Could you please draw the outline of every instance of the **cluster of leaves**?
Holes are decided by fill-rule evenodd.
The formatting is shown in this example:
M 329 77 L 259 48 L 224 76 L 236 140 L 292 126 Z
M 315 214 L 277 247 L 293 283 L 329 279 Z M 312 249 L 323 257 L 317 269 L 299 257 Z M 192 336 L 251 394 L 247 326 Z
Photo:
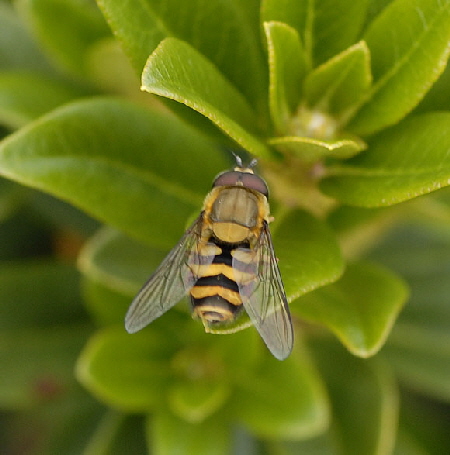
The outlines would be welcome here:
M 2 247 L 0 365 L 0 406 L 4 411 L 34 409 L 13 419 L 6 428 L 21 440 L 31 418 L 47 428 L 44 438 L 29 433 L 30 453 L 74 453 L 103 454 L 144 452 L 146 443 L 154 454 L 190 453 L 365 454 L 441 454 L 450 451 L 450 442 L 440 419 L 450 398 L 449 311 L 445 278 L 450 271 L 449 201 L 444 192 L 417 198 L 449 184 L 450 178 L 450 93 L 446 68 L 450 44 L 450 0 L 325 0 L 318 2 L 291 0 L 204 1 L 98 0 L 99 5 L 79 0 L 16 0 L 14 10 L 7 1 L 0 2 L 0 117 L 5 136 L 0 146 L 0 198 Z M 131 297 L 182 234 L 183 227 L 197 212 L 215 174 L 231 166 L 225 149 L 239 147 L 256 156 L 272 191 L 273 238 L 296 326 L 295 352 L 283 363 L 271 358 L 253 328 L 227 336 L 206 335 L 183 307 L 173 310 L 136 335 L 127 335 L 122 321 Z M 9 239 L 25 224 L 39 243 L 43 218 L 51 231 L 69 228 L 90 237 L 79 256 L 81 284 L 74 269 L 54 260 L 9 262 L 30 252 Z M 81 213 L 18 184 L 47 192 L 83 210 L 104 224 L 100 229 Z M 433 403 L 408 392 L 399 401 L 399 384 L 434 399 Z M 77 380 L 108 408 L 104 408 L 77 385 L 72 370 L 77 357 Z M 89 314 L 99 328 L 95 330 L 80 306 L 79 286 Z M 392 328 L 409 292 L 401 275 L 411 285 L 410 301 Z M 41 221 L 30 224 L 30 212 Z

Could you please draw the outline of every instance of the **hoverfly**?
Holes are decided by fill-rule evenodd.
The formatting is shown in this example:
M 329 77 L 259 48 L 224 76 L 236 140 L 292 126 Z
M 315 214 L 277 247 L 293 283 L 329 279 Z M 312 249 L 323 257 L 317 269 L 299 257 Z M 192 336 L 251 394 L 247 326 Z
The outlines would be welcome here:
M 291 353 L 293 342 L 293 330 L 289 309 L 268 226 L 269 218 L 268 189 L 266 182 L 252 171 L 255 160 L 247 167 L 243 167 L 241 159 L 236 156 L 237 166 L 233 169 L 219 174 L 214 180 L 211 192 L 206 196 L 201 213 L 142 288 L 132 302 L 126 316 L 125 327 L 129 333 L 137 332 L 176 304 L 185 295 L 189 293 L 193 317 L 202 320 L 206 331 L 235 321 L 244 309 L 271 352 L 279 361 L 284 359 Z

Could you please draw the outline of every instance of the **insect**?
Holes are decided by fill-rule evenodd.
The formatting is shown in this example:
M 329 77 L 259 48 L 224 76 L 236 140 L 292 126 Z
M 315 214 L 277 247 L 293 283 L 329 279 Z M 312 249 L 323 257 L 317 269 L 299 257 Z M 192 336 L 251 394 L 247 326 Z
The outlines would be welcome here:
M 193 317 L 202 320 L 206 331 L 235 321 L 244 309 L 271 352 L 279 361 L 284 359 L 291 353 L 293 342 L 293 331 L 290 313 L 268 226 L 269 218 L 268 187 L 264 180 L 253 172 L 254 159 L 248 167 L 243 167 L 241 159 L 236 156 L 237 166 L 232 170 L 223 172 L 214 179 L 211 192 L 206 196 L 201 213 L 142 288 L 132 302 L 126 316 L 125 327 L 129 333 L 137 332 L 171 308 L 185 295 L 189 293 Z

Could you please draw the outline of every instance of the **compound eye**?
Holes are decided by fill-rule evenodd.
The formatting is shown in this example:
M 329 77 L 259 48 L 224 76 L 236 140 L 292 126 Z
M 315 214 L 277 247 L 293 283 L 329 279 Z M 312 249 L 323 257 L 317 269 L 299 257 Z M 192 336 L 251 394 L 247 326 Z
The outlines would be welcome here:
M 222 186 L 240 186 L 259 192 L 268 197 L 268 189 L 267 185 L 264 180 L 260 177 L 256 175 L 249 172 L 231 171 L 227 171 L 223 173 L 218 175 L 213 183 L 213 187 Z
M 249 188 L 258 192 L 261 193 L 267 197 L 268 197 L 268 188 L 266 182 L 260 177 L 254 174 L 247 173 L 243 173 L 242 176 L 242 182 L 244 186 L 245 187 Z
M 240 175 L 243 173 L 236 171 L 225 171 L 217 176 L 213 183 L 213 187 L 222 186 L 235 186 L 240 180 Z

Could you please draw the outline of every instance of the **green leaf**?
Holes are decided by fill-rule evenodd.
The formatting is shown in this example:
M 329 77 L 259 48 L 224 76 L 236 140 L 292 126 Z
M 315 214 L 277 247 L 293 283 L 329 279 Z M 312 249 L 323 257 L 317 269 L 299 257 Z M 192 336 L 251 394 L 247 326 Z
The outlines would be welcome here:
M 279 21 L 285 23 L 297 30 L 308 56 L 308 60 L 316 65 L 321 63 L 350 46 L 357 38 L 363 25 L 368 7 L 370 3 L 368 0 L 363 0 L 356 2 L 349 0 L 341 0 L 337 2 L 333 0 L 323 0 L 319 2 L 290 0 L 263 0 L 262 5 L 262 21 Z
M 450 0 L 397 0 L 389 5 L 373 22 L 364 37 L 370 50 L 374 84 L 360 104 L 348 126 L 349 130 L 360 135 L 368 135 L 399 121 L 416 106 L 439 76 L 444 71 L 450 50 L 448 43 L 450 39 Z
M 449 345 L 450 309 L 448 302 L 450 287 L 448 277 L 450 270 L 450 240 L 448 234 L 448 229 L 440 230 L 425 228 L 421 223 L 398 227 L 372 255 L 390 266 L 407 279 L 411 287 L 411 298 L 401 315 L 383 352 L 391 362 L 394 369 L 401 381 L 424 393 L 445 401 L 450 401 L 450 364 L 448 360 L 450 355 Z
M 340 245 L 344 256 L 348 259 L 356 259 L 361 257 L 364 253 L 372 248 L 374 244 L 378 244 L 381 237 L 387 231 L 396 223 L 401 215 L 396 209 L 396 207 L 366 208 L 346 206 L 340 206 L 330 213 L 327 220 L 338 236 Z
M 210 379 L 196 378 L 192 380 L 179 381 L 172 385 L 168 391 L 168 397 L 169 405 L 173 413 L 188 422 L 194 423 L 198 423 L 203 421 L 221 408 L 229 396 L 231 392 L 229 385 L 224 381 L 216 378 Z
M 315 455 L 336 455 L 337 452 L 333 449 L 332 436 L 328 432 L 323 435 L 303 441 L 281 441 L 276 443 L 277 455 L 296 455 L 300 454 Z
M 19 72 L 6 72 L 0 75 L 0 121 L 4 124 L 12 128 L 19 128 L 34 119 L 59 106 L 68 102 L 81 95 L 80 91 L 75 90 L 66 83 L 35 74 Z
M 449 184 L 450 170 L 450 160 L 447 152 L 450 146 L 450 133 L 448 128 L 450 113 L 430 113 L 411 118 L 373 138 L 369 143 L 368 150 L 340 166 L 329 167 L 329 176 L 322 182 L 322 188 L 325 193 L 349 205 L 371 207 L 395 204 L 438 189 Z
M 336 239 L 332 231 L 321 221 L 304 211 L 296 210 L 286 214 L 275 220 L 272 227 L 276 255 L 279 259 L 279 265 L 287 296 L 290 301 L 316 288 L 337 280 L 342 273 L 344 265 Z
M 150 243 L 169 248 L 178 240 L 187 219 L 194 211 L 200 209 L 202 200 L 210 186 L 210 182 L 214 175 L 225 167 L 225 161 L 209 140 L 171 115 L 154 112 L 119 100 L 99 98 L 75 103 L 59 109 L 12 135 L 0 145 L 0 158 L 1 172 L 9 178 L 51 193 L 70 202 L 102 220 L 119 227 L 126 232 Z
M 450 402 L 450 348 L 450 336 L 448 332 L 448 326 L 442 329 L 422 327 L 404 322 L 399 322 L 392 334 L 389 344 L 384 352 L 387 358 L 392 364 L 394 370 L 400 380 L 409 386 L 439 400 Z
M 125 98 L 145 104 L 151 104 L 155 100 L 149 99 L 148 95 L 140 90 L 140 79 L 132 67 L 129 60 L 120 46 L 120 43 L 112 37 L 107 37 L 98 41 L 90 47 L 86 55 L 86 60 L 87 74 L 90 80 L 94 81 L 97 86 L 105 92 L 124 96 Z
M 209 119 L 246 150 L 258 156 L 265 157 L 269 156 L 269 152 L 263 143 L 250 133 L 256 131 L 256 124 L 257 120 L 253 111 L 242 96 L 225 78 L 211 62 L 204 57 L 188 44 L 175 38 L 166 38 L 156 49 L 149 58 L 143 72 L 142 79 L 143 90 L 180 102 L 197 111 Z
M 5 70 L 28 70 L 35 71 L 39 73 L 54 73 L 48 62 L 19 19 L 10 4 L 5 2 L 0 2 L 0 69 Z
M 259 2 L 252 0 L 242 2 L 238 0 L 229 0 L 225 2 L 217 0 L 203 0 L 187 3 L 176 0 L 140 0 L 123 4 L 113 0 L 98 0 L 99 5 L 122 44 L 139 75 L 148 57 L 163 39 L 172 36 L 183 40 L 190 44 L 213 63 L 254 105 L 264 109 L 266 86 L 266 68 L 261 47 L 258 22 L 259 16 Z
M 269 89 L 269 104 L 272 120 L 276 131 L 280 134 L 286 131 L 289 124 L 290 117 L 298 106 L 300 100 L 301 84 L 306 71 L 306 58 L 297 31 L 285 24 L 278 22 L 264 22 L 264 30 L 266 35 L 268 50 L 270 82 Z
M 326 383 L 330 399 L 332 411 L 331 432 L 334 441 L 337 441 L 337 453 L 344 455 L 369 455 L 390 454 L 394 445 L 397 428 L 398 406 L 398 392 L 392 374 L 385 364 L 375 359 L 363 360 L 352 356 L 336 343 L 333 343 L 326 339 L 316 339 L 311 346 L 320 371 Z
M 444 71 L 437 80 L 413 112 L 416 113 L 422 113 L 426 112 L 448 110 L 450 105 L 450 67 L 448 64 Z
M 73 378 L 73 365 L 78 354 L 90 331 L 86 326 L 52 326 L 54 327 L 19 329 L 3 331 L 0 335 L 0 366 L 2 373 L 0 377 L 0 408 L 9 410 L 29 408 L 41 402 L 53 399 L 65 390 L 69 390 L 75 386 L 75 382 Z
M 34 32 L 43 46 L 54 59 L 62 67 L 74 74 L 82 76 L 85 72 L 85 54 L 91 44 L 110 33 L 107 26 L 97 8 L 90 2 L 81 2 L 77 0 L 19 0 L 19 8 L 29 23 Z
M 359 101 L 370 86 L 371 82 L 370 63 L 370 56 L 369 51 L 365 42 L 361 41 L 342 52 L 318 67 L 307 76 L 304 86 L 304 97 L 308 107 L 314 110 L 330 113 L 337 119 L 342 116 L 345 116 L 346 111 Z
M 309 321 L 325 325 L 336 334 L 344 345 L 354 354 L 363 357 L 371 356 L 379 350 L 385 341 L 401 308 L 405 302 L 408 292 L 405 284 L 391 272 L 379 266 L 361 262 L 348 266 L 346 272 L 338 282 L 310 293 L 300 298 L 291 308 L 301 317 Z
M 104 411 L 101 405 L 78 385 L 73 380 L 70 388 L 66 386 L 59 390 L 54 390 L 54 395 L 45 400 L 38 403 L 30 409 L 8 414 L 8 419 L 1 419 L 8 436 L 2 438 L 2 452 L 9 453 L 14 451 L 19 441 L 27 441 L 27 435 L 39 435 L 30 442 L 27 449 L 28 453 L 57 454 L 84 453 L 83 449 L 92 432 L 92 428 L 96 426 L 98 420 Z
M 123 327 L 112 327 L 96 334 L 85 347 L 78 360 L 76 373 L 79 381 L 93 394 L 113 407 L 129 412 L 147 412 L 158 407 L 163 401 L 166 388 L 171 375 L 171 371 L 166 360 L 167 356 L 173 352 L 173 342 L 169 339 L 164 340 L 156 331 L 144 331 L 130 336 Z
M 285 152 L 294 154 L 300 158 L 303 162 L 315 162 L 327 157 L 340 159 L 349 158 L 354 156 L 366 148 L 366 144 L 360 140 L 354 139 L 346 139 L 325 141 L 308 137 L 293 136 L 289 137 L 278 137 L 269 139 L 268 143 L 276 147 L 280 150 Z
M 120 455 L 125 453 L 142 454 L 147 453 L 147 446 L 144 434 L 144 420 L 142 416 L 132 415 L 128 415 L 112 410 L 107 410 L 102 417 L 95 422 L 95 427 L 94 431 L 91 430 L 91 437 L 86 446 L 79 452 L 85 455 Z
M 446 423 L 448 414 L 448 406 L 444 405 L 433 400 L 425 400 L 421 397 L 410 394 L 403 397 L 401 412 L 400 431 L 408 437 L 409 442 L 411 442 L 417 450 L 417 452 L 412 452 L 412 455 L 438 455 L 446 453 L 450 450 L 450 440 Z M 394 455 L 403 455 L 403 452 L 398 451 Z M 408 455 L 408 451 L 404 453 Z
M 136 293 L 148 277 L 159 265 L 166 255 L 167 251 L 150 247 L 127 237 L 112 228 L 103 228 L 87 242 L 81 252 L 78 260 L 79 268 L 87 276 L 117 292 L 130 296 Z M 182 230 L 179 235 L 182 236 Z
M 48 261 L 24 261 L 20 262 L 0 262 L 0 330 L 12 330 L 28 328 L 45 327 L 83 321 L 86 317 L 80 301 L 81 299 L 78 290 L 79 278 L 75 268 L 66 265 Z
M 244 377 L 235 394 L 233 404 L 237 419 L 259 436 L 264 438 L 303 439 L 317 435 L 325 429 L 328 423 L 328 412 L 327 401 L 320 380 L 305 354 L 301 349 L 298 341 L 290 357 L 282 362 L 278 361 L 271 356 L 266 356 L 259 369 Z
M 219 414 L 212 417 L 201 423 L 192 424 L 176 417 L 170 413 L 161 409 L 155 415 L 148 419 L 147 429 L 148 437 L 152 449 L 151 453 L 155 455 L 189 455 L 193 454 L 200 455 L 226 455 L 230 454 L 231 446 L 231 431 L 229 426 Z
M 118 325 L 123 324 L 124 320 L 124 316 L 131 302 L 130 297 L 124 295 L 117 292 L 97 281 L 84 277 L 81 283 L 82 287 L 82 292 L 87 310 L 97 324 L 101 326 Z
M 24 188 L 24 187 L 6 179 L 0 178 L 0 223 L 2 223 L 14 214 L 22 205 L 25 200 L 28 193 L 28 190 Z

